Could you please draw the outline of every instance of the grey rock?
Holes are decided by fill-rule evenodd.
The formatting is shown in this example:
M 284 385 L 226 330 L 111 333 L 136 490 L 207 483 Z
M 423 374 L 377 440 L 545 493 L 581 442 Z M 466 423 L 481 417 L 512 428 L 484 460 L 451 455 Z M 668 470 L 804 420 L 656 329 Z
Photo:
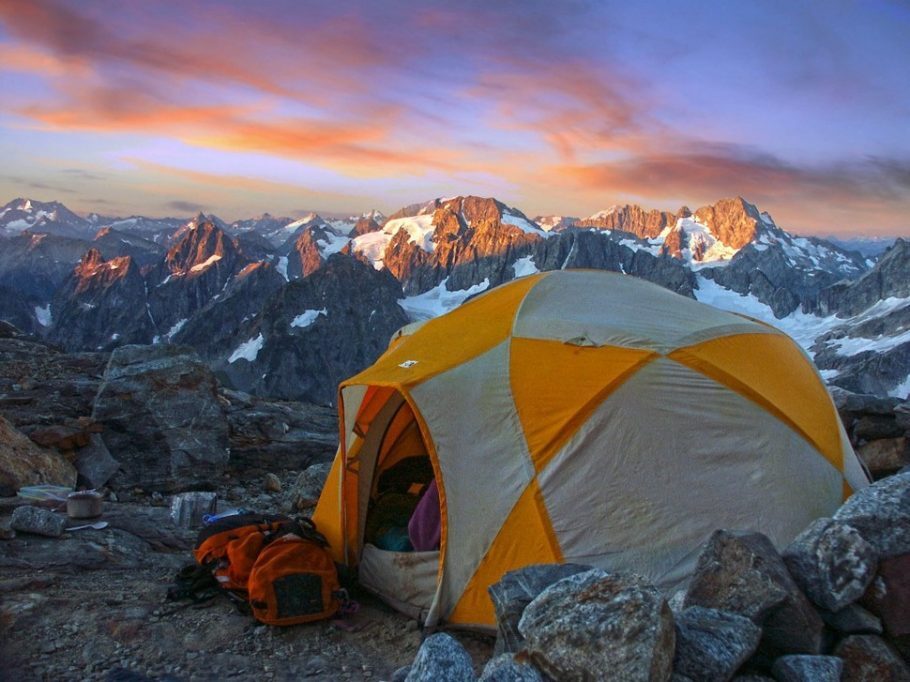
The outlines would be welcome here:
M 528 651 L 535 665 L 545 674 L 560 680 L 592 680 L 625 679 L 664 681 L 670 679 L 675 642 L 672 614 L 665 600 L 656 589 L 637 577 L 608 574 L 599 568 L 567 577 L 548 587 L 526 607 L 519 623 L 519 631 L 526 641 Z
M 268 400 L 221 387 L 218 397 L 226 412 L 230 430 L 230 466 L 232 470 L 245 473 L 255 469 L 267 471 L 279 469 L 303 470 L 315 462 L 332 461 L 338 445 L 337 409 L 299 402 Z
M 538 670 L 528 662 L 517 661 L 512 653 L 504 653 L 493 658 L 486 664 L 478 682 L 543 682 L 543 678 Z
M 879 564 L 878 572 L 862 600 L 861 604 L 880 618 L 884 631 L 892 642 L 900 648 L 910 645 L 910 553 L 882 560 Z
M 833 518 L 848 524 L 859 531 L 860 535 L 877 550 L 880 560 L 910 552 L 910 473 L 900 473 L 877 482 L 853 494 L 835 514 Z
M 842 678 L 845 682 L 910 682 L 910 667 L 902 660 L 897 652 L 882 639 L 874 635 L 852 635 L 843 639 L 834 650 L 833 654 L 844 661 L 844 670 Z
M 81 480 L 91 488 L 99 488 L 105 485 L 120 467 L 120 463 L 112 457 L 100 434 L 94 433 L 90 437 L 89 445 L 78 450 L 76 454 L 75 466 Z
M 447 633 L 437 633 L 427 638 L 421 645 L 406 678 L 406 682 L 474 682 L 476 678 L 470 656 L 461 644 Z
M 173 346 L 123 346 L 112 353 L 102 384 L 94 404 L 93 418 L 105 426 L 103 438 L 112 455 L 121 462 L 121 470 L 110 481 L 115 487 L 140 486 L 148 490 L 175 491 L 200 487 L 222 473 L 228 461 L 228 425 L 216 392 L 216 381 L 211 372 L 190 349 Z
M 674 661 L 674 671 L 699 681 L 727 681 L 755 651 L 761 638 L 762 629 L 748 618 L 731 613 L 695 606 L 687 609 L 676 617 L 676 651 Z
M 538 564 L 527 566 L 517 570 L 508 572 L 496 583 L 489 587 L 488 591 L 496 613 L 498 633 L 496 653 L 517 652 L 524 648 L 524 639 L 518 629 L 518 623 L 527 605 L 545 589 L 554 583 L 571 575 L 591 570 L 591 567 L 575 564 Z
M 16 531 L 56 538 L 63 535 L 66 524 L 66 517 L 38 507 L 28 506 L 23 506 L 15 509 L 12 514 L 9 526 Z
M 859 599 L 865 591 L 875 574 L 877 563 L 877 554 L 874 548 L 862 538 L 858 531 L 845 523 L 826 518 L 821 518 L 812 522 L 783 552 L 783 559 L 792 577 L 804 592 L 815 604 L 830 611 L 837 611 Z
M 772 668 L 772 673 L 778 682 L 839 682 L 843 671 L 844 664 L 840 658 L 832 656 L 791 655 L 778 658 Z
M 312 465 L 299 474 L 297 478 L 289 490 L 285 500 L 285 507 L 290 511 L 296 511 L 315 506 L 321 493 L 331 468 L 332 464 L 327 462 Z
M 856 604 L 851 604 L 836 612 L 821 610 L 819 612 L 826 625 L 837 632 L 847 635 L 852 634 L 882 634 L 883 630 L 881 620 L 876 616 L 864 608 Z
M 392 673 L 389 679 L 389 682 L 405 682 L 410 671 L 411 667 L 409 664 L 408 666 L 404 666 L 397 669 Z
M 821 653 L 823 622 L 788 572 L 782 559 L 768 538 L 760 533 L 718 530 L 711 537 L 699 557 L 695 571 L 686 596 L 686 606 L 702 606 L 731 612 L 747 617 L 763 627 L 762 648 L 770 655 L 780 655 L 788 653 Z
M 263 485 L 266 491 L 271 492 L 280 492 L 282 488 L 282 484 L 280 479 L 275 473 L 267 473 L 264 479 Z

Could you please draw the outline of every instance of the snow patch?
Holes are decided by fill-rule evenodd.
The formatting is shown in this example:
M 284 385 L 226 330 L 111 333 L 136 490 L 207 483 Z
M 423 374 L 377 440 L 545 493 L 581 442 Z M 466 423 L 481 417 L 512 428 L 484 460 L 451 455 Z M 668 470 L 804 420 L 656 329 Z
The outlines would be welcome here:
M 417 244 L 421 249 L 429 253 L 434 251 L 435 245 L 432 239 L 435 229 L 432 214 L 391 220 L 379 231 L 361 235 L 351 241 L 353 251 L 364 255 L 372 264 L 375 269 L 380 270 L 384 267 L 383 257 L 388 244 L 399 230 L 406 230 L 409 236 L 409 242 Z
M 506 225 L 517 227 L 527 234 L 532 234 L 544 237 L 550 236 L 550 234 L 521 216 L 514 215 L 507 212 L 503 212 L 501 222 Z
M 340 252 L 351 240 L 350 238 L 334 231 L 325 230 L 323 234 L 319 235 L 316 240 L 320 254 L 324 260 L 333 254 Z
M 278 258 L 278 263 L 275 269 L 286 279 L 284 280 L 289 281 L 289 278 L 287 270 L 288 264 L 288 256 L 282 256 Z
M 305 328 L 313 324 L 320 315 L 325 316 L 329 315 L 327 309 L 324 308 L 319 310 L 311 309 L 306 310 L 301 314 L 297 316 L 291 321 L 290 326 L 298 328 Z
M 412 321 L 426 320 L 446 313 L 462 304 L 469 297 L 489 289 L 490 283 L 488 278 L 466 290 L 450 291 L 446 289 L 447 278 L 431 290 L 418 295 L 404 298 L 400 303 L 401 307 L 407 312 Z
M 175 335 L 184 327 L 188 320 L 187 318 L 184 318 L 175 323 L 169 331 L 165 335 L 168 340 L 172 339 L 174 335 Z
M 910 341 L 910 329 L 892 336 L 879 336 L 875 338 L 857 337 L 845 337 L 834 340 L 831 343 L 838 355 L 849 357 L 861 353 L 871 351 L 883 353 Z
M 903 382 L 891 389 L 888 394 L 889 396 L 904 399 L 910 398 L 910 375 L 908 375 Z
M 34 310 L 37 321 L 44 327 L 49 327 L 52 323 L 51 305 L 49 303 L 44 307 L 36 306 Z
M 532 275 L 540 272 L 533 260 L 533 257 L 530 255 L 516 260 L 512 265 L 516 278 Z
M 218 254 L 214 254 L 203 262 L 193 266 L 190 270 L 192 272 L 198 272 L 206 270 L 209 266 L 216 262 L 221 260 L 222 256 Z
M 261 332 L 257 337 L 249 340 L 241 344 L 231 355 L 228 359 L 228 363 L 232 364 L 241 359 L 251 362 L 255 361 L 264 344 L 264 338 Z

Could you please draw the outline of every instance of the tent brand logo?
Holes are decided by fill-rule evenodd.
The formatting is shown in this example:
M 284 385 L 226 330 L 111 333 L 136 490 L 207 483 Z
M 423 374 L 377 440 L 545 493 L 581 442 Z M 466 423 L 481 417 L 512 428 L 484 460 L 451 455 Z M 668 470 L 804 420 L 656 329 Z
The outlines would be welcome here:
M 399 364 L 399 367 L 407 369 L 419 363 L 415 360 L 407 360 Z

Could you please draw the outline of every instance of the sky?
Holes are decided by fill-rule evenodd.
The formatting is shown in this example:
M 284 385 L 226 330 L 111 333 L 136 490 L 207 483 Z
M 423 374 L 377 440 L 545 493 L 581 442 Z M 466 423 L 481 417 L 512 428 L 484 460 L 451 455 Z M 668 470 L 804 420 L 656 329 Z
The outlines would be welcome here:
M 496 197 L 531 216 L 556 214 L 584 217 L 618 203 L 673 210 L 741 194 L 793 233 L 910 236 L 910 4 L 903 2 L 696 1 L 624 2 L 559 0 L 441 1 L 180 0 L 0 0 L 0 203 L 19 196 L 61 201 L 74 210 L 109 215 L 185 215 L 202 209 L 230 220 L 259 214 L 356 213 L 375 208 L 387 212 L 435 197 L 471 194 Z

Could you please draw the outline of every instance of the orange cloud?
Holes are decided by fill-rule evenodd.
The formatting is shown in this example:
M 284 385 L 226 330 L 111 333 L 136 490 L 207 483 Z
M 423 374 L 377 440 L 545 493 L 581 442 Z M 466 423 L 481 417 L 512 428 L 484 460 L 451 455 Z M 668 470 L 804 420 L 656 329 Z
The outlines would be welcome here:
M 84 60 L 63 58 L 53 53 L 24 44 L 0 44 L 0 70 L 35 74 L 54 77 L 73 76 L 87 76 L 90 72 L 90 68 Z

